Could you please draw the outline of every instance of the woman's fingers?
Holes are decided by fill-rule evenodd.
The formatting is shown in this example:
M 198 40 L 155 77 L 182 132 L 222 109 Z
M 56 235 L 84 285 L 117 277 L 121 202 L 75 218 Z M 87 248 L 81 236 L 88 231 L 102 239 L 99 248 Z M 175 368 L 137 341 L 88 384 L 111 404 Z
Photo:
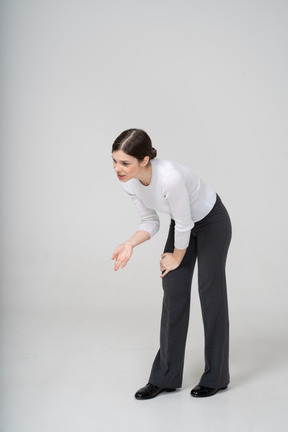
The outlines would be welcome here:
M 180 263 L 177 261 L 172 253 L 165 253 L 161 255 L 160 268 L 160 269 L 162 272 L 161 278 L 165 277 L 169 272 L 174 270 L 178 267 Z
M 112 260 L 116 259 L 117 261 L 120 252 L 118 246 L 114 251 L 112 256 Z
M 117 271 L 123 262 L 123 259 L 119 258 L 115 261 L 114 269 Z
M 166 268 L 165 261 L 164 263 L 163 258 L 166 258 L 163 255 L 165 254 L 162 254 L 161 257 L 162 258 L 160 262 L 160 270 L 162 273 L 160 277 L 162 278 L 170 271 Z
M 126 265 L 129 259 L 130 258 L 119 256 L 121 257 L 117 256 L 114 266 L 114 270 L 117 271 L 121 266 L 122 270 Z
M 160 277 L 161 278 L 165 277 L 169 272 L 171 270 L 166 269 L 162 274 Z
M 118 246 L 115 250 L 112 256 L 113 261 L 115 258 L 114 270 L 117 271 L 121 266 L 122 270 L 126 265 L 130 258 L 132 254 L 133 248 L 131 244 L 127 242 Z

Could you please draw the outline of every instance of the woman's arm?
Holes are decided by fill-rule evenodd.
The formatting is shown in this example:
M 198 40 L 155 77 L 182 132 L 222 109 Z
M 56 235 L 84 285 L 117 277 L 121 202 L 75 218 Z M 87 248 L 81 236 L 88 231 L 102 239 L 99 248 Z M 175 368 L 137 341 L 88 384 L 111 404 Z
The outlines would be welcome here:
M 136 246 L 150 239 L 151 237 L 149 233 L 149 232 L 142 230 L 138 230 L 131 238 L 126 241 L 132 244 L 133 248 Z
M 139 230 L 131 237 L 125 242 L 119 245 L 115 250 L 112 256 L 112 260 L 115 260 L 114 266 L 114 270 L 117 271 L 120 267 L 124 268 L 131 257 L 132 256 L 133 248 L 138 245 L 150 239 L 150 235 L 147 231 L 141 230 Z
M 175 233 L 174 244 L 175 248 L 182 250 L 188 247 L 189 244 L 191 229 L 195 226 L 191 216 L 191 210 L 189 192 L 185 182 L 184 176 L 179 173 L 175 173 L 170 175 L 165 179 L 165 183 L 163 187 L 166 199 L 168 201 L 173 220 L 175 221 L 175 227 L 174 231 Z
M 173 255 L 176 260 L 179 264 L 179 266 L 182 261 L 185 255 L 187 248 L 183 249 L 179 249 L 175 248 L 174 249 Z

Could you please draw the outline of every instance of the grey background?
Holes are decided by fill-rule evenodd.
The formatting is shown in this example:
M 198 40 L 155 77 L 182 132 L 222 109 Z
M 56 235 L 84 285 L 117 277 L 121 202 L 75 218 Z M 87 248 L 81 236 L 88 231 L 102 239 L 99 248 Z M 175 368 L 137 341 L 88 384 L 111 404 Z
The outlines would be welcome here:
M 31 369 L 31 376 L 23 369 L 20 382 L 33 382 L 33 368 L 43 372 L 43 361 L 54 365 L 55 357 L 36 356 L 44 335 L 52 344 L 56 333 L 63 342 L 72 326 L 78 326 L 80 334 L 86 316 L 92 343 L 99 339 L 125 341 L 125 336 L 138 323 L 144 343 L 137 339 L 141 349 L 151 349 L 150 359 L 144 362 L 147 374 L 158 342 L 158 326 L 161 298 L 159 262 L 169 222 L 167 217 L 161 215 L 161 230 L 155 238 L 135 250 L 131 261 L 124 271 L 114 273 L 111 258 L 114 248 L 136 230 L 138 223 L 136 211 L 125 196 L 112 168 L 111 145 L 116 136 L 126 128 L 137 127 L 145 129 L 150 135 L 160 158 L 173 160 L 190 167 L 218 192 L 230 212 L 234 233 L 228 263 L 228 272 L 234 375 L 244 378 L 243 367 L 251 376 L 272 355 L 270 350 L 283 350 L 283 340 L 287 340 L 287 261 L 286 250 L 287 228 L 287 75 L 288 6 L 285 1 L 168 0 L 124 1 L 61 1 L 3 0 L 0 7 L 1 57 L 1 297 L 2 382 L 7 392 L 2 396 L 6 431 L 18 431 L 13 409 L 27 412 L 29 394 L 19 392 L 16 369 L 22 364 Z M 202 335 L 197 294 L 195 285 L 192 310 L 192 332 L 201 352 Z M 22 431 L 34 429 L 31 417 L 26 416 L 27 430 L 20 413 Z M 249 347 L 250 364 L 244 354 L 247 336 L 251 343 Z M 275 354 L 278 361 L 288 356 L 286 350 Z M 40 333 L 31 340 L 31 332 L 38 328 Z M 138 378 L 135 390 L 144 383 Z M 258 359 L 256 348 L 263 350 Z M 16 403 L 13 391 L 19 395 Z

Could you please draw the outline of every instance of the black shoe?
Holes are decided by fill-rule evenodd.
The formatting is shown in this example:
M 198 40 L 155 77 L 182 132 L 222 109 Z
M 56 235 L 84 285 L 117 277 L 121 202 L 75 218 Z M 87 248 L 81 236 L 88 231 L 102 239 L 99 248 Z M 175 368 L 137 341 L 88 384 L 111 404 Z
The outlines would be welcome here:
M 191 392 L 191 396 L 200 398 L 203 397 L 207 397 L 215 395 L 219 390 L 223 390 L 227 389 L 227 386 L 219 388 L 211 388 L 199 385 L 198 385 L 192 389 Z
M 162 388 L 149 383 L 146 386 L 138 390 L 135 395 L 135 398 L 139 400 L 143 400 L 150 399 L 155 397 L 160 393 L 165 391 L 168 392 L 172 392 L 176 390 L 175 388 Z

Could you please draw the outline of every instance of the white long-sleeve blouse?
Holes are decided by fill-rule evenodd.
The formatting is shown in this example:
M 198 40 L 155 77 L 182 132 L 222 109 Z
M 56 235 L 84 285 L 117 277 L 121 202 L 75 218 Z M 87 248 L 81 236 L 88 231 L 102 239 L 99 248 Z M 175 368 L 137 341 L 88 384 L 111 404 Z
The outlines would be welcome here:
M 156 234 L 160 227 L 159 218 L 156 212 L 162 212 L 168 214 L 175 222 L 175 237 L 174 244 L 177 249 L 184 249 L 188 247 L 190 236 L 190 232 L 196 222 L 204 218 L 210 211 L 213 207 L 216 201 L 216 194 L 214 190 L 203 182 L 202 179 L 195 174 L 188 168 L 178 164 L 156 158 L 151 161 L 152 167 L 152 177 L 149 185 L 145 186 L 137 179 L 132 179 L 127 182 L 122 184 L 127 194 L 133 199 L 140 217 L 140 225 L 138 229 L 149 232 L 151 237 Z

